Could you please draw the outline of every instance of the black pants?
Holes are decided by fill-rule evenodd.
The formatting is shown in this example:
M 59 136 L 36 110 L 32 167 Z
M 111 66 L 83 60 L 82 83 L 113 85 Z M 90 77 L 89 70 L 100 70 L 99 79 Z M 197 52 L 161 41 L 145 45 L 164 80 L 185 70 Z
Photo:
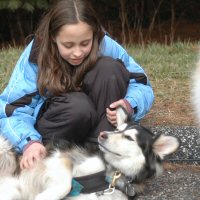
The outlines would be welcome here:
M 90 137 L 97 137 L 101 130 L 112 130 L 115 128 L 107 121 L 106 114 L 106 108 L 112 103 L 124 97 L 126 92 L 129 81 L 129 73 L 121 62 L 108 57 L 102 57 L 97 62 L 91 71 L 88 72 L 84 78 L 83 85 L 83 92 L 73 92 L 60 95 L 47 100 L 43 106 L 35 126 L 35 128 L 39 131 L 43 138 L 43 142 L 45 143 L 52 139 L 65 139 L 80 144 L 85 142 Z

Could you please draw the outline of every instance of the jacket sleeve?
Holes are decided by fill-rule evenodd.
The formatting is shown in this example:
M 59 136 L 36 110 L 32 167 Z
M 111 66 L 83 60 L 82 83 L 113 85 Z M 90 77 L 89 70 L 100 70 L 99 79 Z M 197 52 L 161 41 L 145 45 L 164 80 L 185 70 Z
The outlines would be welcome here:
M 4 90 L 0 96 L 0 133 L 7 139 L 8 139 L 18 152 L 22 152 L 25 145 L 31 140 L 41 140 L 40 134 L 35 130 L 34 126 L 37 114 L 36 114 L 42 104 L 42 100 L 38 93 L 36 85 L 37 75 L 37 65 L 33 64 L 29 62 L 29 56 L 32 44 L 31 42 L 26 48 L 19 59 L 16 65 L 9 82 L 7 86 Z
M 130 78 L 129 87 L 128 85 L 127 92 L 124 98 L 131 104 L 132 108 L 133 108 L 137 107 L 137 111 L 132 117 L 134 121 L 138 121 L 144 117 L 149 111 L 153 103 L 154 99 L 154 95 L 150 82 L 147 77 L 142 67 L 137 64 L 132 57 L 130 57 L 124 48 L 111 38 L 109 36 L 105 35 L 101 43 L 100 48 L 100 53 L 104 56 L 108 56 L 112 57 L 116 59 L 120 59 L 124 64 L 129 71 L 133 78 Z M 138 81 L 137 77 L 143 77 L 143 81 Z

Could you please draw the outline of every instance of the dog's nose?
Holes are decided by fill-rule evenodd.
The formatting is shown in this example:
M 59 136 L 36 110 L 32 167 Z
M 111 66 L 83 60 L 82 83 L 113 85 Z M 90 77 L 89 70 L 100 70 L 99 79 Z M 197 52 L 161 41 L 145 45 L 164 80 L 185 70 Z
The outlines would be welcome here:
M 99 137 L 100 140 L 106 140 L 108 137 L 108 135 L 104 132 L 100 132 Z

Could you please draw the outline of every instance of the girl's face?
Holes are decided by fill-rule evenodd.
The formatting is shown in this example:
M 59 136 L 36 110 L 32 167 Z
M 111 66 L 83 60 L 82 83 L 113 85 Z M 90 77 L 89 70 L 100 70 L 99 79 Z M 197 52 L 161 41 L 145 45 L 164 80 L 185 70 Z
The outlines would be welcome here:
M 86 57 L 87 57 L 91 50 L 93 41 L 93 32 L 92 28 L 88 24 L 83 22 L 79 22 L 78 24 L 64 25 L 60 30 L 56 36 L 55 40 L 58 48 L 58 50 L 62 58 L 72 65 L 76 66 L 81 64 Z

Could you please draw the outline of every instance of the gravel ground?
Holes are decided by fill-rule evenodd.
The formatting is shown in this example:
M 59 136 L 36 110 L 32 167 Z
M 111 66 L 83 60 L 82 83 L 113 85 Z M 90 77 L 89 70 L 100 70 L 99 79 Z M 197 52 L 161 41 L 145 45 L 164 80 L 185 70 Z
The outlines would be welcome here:
M 158 126 L 160 127 L 154 127 L 150 129 L 156 134 L 162 133 L 163 134 L 168 135 L 172 135 L 176 136 L 180 139 L 181 143 L 181 145 L 179 149 L 175 154 L 171 155 L 168 159 L 174 160 L 175 162 L 193 164 L 200 164 L 200 129 L 196 127 L 190 126 L 181 127 L 177 126 L 168 126 L 162 127 Z
M 200 200 L 200 129 L 196 127 L 189 127 L 191 126 L 183 127 L 170 127 L 172 126 L 166 127 L 154 127 L 150 129 L 156 134 L 161 133 L 168 135 L 174 135 L 178 137 L 181 141 L 181 146 L 179 150 L 173 155 L 169 157 L 164 166 L 164 172 L 162 176 L 148 180 L 146 184 L 146 188 L 144 194 L 140 195 L 135 199 L 140 200 Z
M 162 176 L 155 178 L 152 179 L 147 181 L 146 186 L 144 193 L 144 194 L 140 195 L 135 199 L 140 200 L 200 200 L 200 166 L 188 165 L 182 165 L 176 166 L 176 164 L 171 164 L 171 166 L 167 168 Z

